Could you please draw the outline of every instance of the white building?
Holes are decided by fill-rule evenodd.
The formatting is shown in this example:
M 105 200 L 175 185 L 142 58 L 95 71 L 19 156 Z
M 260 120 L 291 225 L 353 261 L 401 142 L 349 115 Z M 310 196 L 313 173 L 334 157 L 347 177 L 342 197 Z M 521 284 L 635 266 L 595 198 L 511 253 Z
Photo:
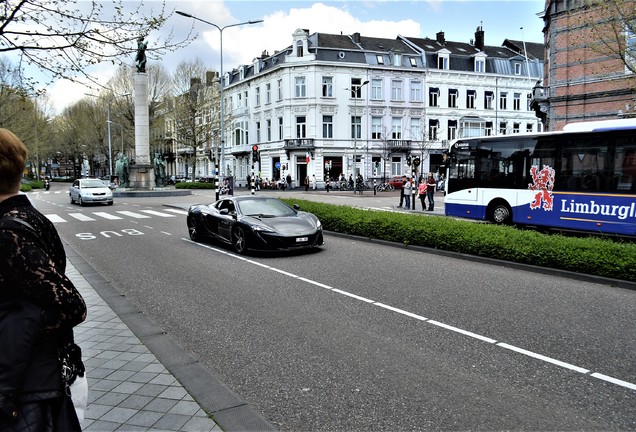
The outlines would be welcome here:
M 399 36 L 395 39 L 364 37 L 357 33 L 350 35 L 313 34 L 301 29 L 294 31 L 292 45 L 272 55 L 264 53 L 250 65 L 243 65 L 224 75 L 225 108 L 231 120 L 227 128 L 225 155 L 226 175 L 234 175 L 239 185 L 245 185 L 247 176 L 253 172 L 271 180 L 291 175 L 296 185 L 302 185 L 306 176 L 315 175 L 320 185 L 328 176 L 336 178 L 343 172 L 348 179 L 350 174 L 360 173 L 368 180 L 403 174 L 437 172 L 449 140 L 463 136 L 504 134 L 537 131 L 540 123 L 529 106 L 530 95 L 543 70 L 543 60 L 516 48 L 521 43 L 506 40 L 503 46 L 484 46 L 484 31 L 478 28 L 473 43 L 446 42 L 442 31 L 433 40 Z M 258 145 L 261 161 L 252 163 L 252 145 Z M 533 53 L 543 53 L 541 44 L 529 44 Z M 407 160 L 419 159 L 420 165 L 416 167 L 406 165 Z

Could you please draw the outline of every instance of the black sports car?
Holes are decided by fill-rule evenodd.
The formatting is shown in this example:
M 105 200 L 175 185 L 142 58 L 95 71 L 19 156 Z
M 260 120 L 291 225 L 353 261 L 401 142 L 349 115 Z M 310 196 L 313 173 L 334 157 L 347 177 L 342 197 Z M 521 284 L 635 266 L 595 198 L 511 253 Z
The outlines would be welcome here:
M 237 253 L 245 253 L 248 249 L 261 250 L 289 250 L 318 247 L 324 244 L 321 221 L 311 213 L 300 211 L 296 204 L 293 208 L 275 198 L 251 195 L 225 198 L 209 205 L 194 205 L 189 208 L 187 222 L 190 238 L 195 241 L 209 239 L 218 240 L 230 244 Z

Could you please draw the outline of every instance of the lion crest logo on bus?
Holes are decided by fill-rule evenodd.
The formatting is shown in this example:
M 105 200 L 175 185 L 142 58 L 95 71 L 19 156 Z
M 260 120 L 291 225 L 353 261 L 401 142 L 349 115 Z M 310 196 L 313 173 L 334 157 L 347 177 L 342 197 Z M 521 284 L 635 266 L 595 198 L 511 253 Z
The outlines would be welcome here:
M 529 206 L 533 210 L 541 207 L 545 210 L 550 211 L 553 209 L 553 199 L 552 190 L 554 185 L 555 175 L 555 170 L 547 165 L 546 165 L 539 171 L 538 167 L 533 165 L 530 171 L 533 182 L 527 186 L 529 190 L 537 191 L 534 199 Z

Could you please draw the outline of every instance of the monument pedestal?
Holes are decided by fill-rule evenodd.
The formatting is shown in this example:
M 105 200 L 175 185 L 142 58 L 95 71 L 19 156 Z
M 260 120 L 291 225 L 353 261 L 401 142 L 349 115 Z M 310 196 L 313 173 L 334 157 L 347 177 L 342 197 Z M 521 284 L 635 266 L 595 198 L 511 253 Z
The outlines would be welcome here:
M 152 165 L 137 164 L 129 166 L 129 188 L 137 190 L 151 190 L 155 188 L 155 182 L 154 169 Z

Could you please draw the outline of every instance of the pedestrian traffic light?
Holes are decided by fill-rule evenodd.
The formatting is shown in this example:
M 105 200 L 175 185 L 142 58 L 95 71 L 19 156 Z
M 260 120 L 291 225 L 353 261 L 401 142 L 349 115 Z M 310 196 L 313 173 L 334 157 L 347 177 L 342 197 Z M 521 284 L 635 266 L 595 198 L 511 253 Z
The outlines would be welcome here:
M 408 156 L 407 154 L 406 160 L 407 166 L 411 166 L 412 161 L 410 153 Z
M 257 162 L 259 159 L 259 149 L 258 145 L 253 145 L 252 148 L 252 158 L 253 162 Z

